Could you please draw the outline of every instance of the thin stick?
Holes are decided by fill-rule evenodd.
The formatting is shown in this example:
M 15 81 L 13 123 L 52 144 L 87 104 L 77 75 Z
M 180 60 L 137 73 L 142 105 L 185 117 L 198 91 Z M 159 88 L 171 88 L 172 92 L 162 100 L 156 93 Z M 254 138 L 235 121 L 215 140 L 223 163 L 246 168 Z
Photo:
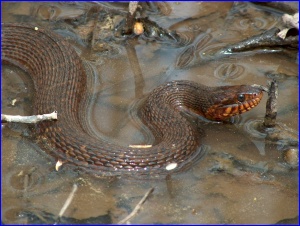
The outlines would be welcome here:
M 137 205 L 134 209 L 127 217 L 122 220 L 117 223 L 119 224 L 123 224 L 128 221 L 136 215 L 141 208 L 143 204 L 151 193 L 154 191 L 154 188 L 152 188 L 147 191 L 147 192 Z
M 278 89 L 278 85 L 276 81 L 274 80 L 270 82 L 269 86 L 268 99 L 266 105 L 266 112 L 263 125 L 268 128 L 271 128 L 275 126 L 276 125 L 277 107 Z
M 74 197 L 75 192 L 77 191 L 78 187 L 75 183 L 73 186 L 73 188 L 67 199 L 62 208 L 60 211 L 59 216 L 58 214 L 59 219 L 64 213 L 72 201 Z
M 145 85 L 145 83 L 143 73 L 141 69 L 138 57 L 136 51 L 135 47 L 134 40 L 129 40 L 128 42 L 125 46 L 130 64 L 134 75 L 135 87 L 135 96 L 137 97 L 141 97 L 139 96 L 143 95 L 143 89 Z
M 266 31 L 261 34 L 253 36 L 240 42 L 233 44 L 231 44 L 225 47 L 219 51 L 219 54 L 227 54 L 243 52 L 255 49 L 256 48 L 262 49 L 266 47 L 277 47 L 282 46 L 280 47 L 286 46 L 297 47 L 298 49 L 298 36 L 291 36 L 287 38 L 283 39 L 276 35 L 280 32 L 280 28 L 274 27 L 269 30 Z
M 138 6 L 138 1 L 130 1 L 129 4 L 129 13 L 132 15 L 135 13 Z
M 269 89 L 266 87 L 261 85 L 255 84 L 254 84 L 250 86 L 252 86 L 252 87 L 261 89 L 261 90 L 265 92 L 269 92 Z
M 37 115 L 30 116 L 10 115 L 1 114 L 1 121 L 2 123 L 6 122 L 10 122 L 27 123 L 36 123 L 40 121 L 49 120 L 56 120 L 57 118 L 57 111 L 55 111 L 49 114 Z

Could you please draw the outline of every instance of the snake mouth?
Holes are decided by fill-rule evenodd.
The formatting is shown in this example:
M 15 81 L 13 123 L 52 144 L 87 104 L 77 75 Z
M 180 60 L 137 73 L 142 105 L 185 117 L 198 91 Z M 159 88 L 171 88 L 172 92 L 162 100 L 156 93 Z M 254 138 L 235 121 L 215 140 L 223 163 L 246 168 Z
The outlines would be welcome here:
M 220 105 L 214 106 L 208 109 L 208 110 L 205 117 L 209 119 L 219 121 L 223 121 L 231 117 L 248 111 L 257 106 L 260 102 L 264 93 L 260 92 L 259 93 L 249 94 L 245 101 L 232 104 L 224 105 Z
M 256 99 L 249 100 L 239 104 L 235 104 L 226 106 L 224 106 L 223 111 L 224 112 L 220 114 L 224 117 L 230 117 L 239 114 L 241 114 L 252 109 L 253 108 L 258 105 L 261 99 L 262 98 L 254 98 Z

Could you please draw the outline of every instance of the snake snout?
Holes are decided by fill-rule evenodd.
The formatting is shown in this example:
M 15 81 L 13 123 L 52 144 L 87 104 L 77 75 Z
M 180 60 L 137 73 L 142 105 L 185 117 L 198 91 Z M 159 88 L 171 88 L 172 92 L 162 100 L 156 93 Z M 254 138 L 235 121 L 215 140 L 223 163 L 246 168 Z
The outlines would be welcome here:
M 234 97 L 224 100 L 224 102 L 213 106 L 208 109 L 205 115 L 205 117 L 211 120 L 219 121 L 223 121 L 233 116 L 244 113 L 252 109 L 259 104 L 263 96 L 263 92 L 259 89 L 255 89 L 255 90 L 244 92 L 237 93 Z

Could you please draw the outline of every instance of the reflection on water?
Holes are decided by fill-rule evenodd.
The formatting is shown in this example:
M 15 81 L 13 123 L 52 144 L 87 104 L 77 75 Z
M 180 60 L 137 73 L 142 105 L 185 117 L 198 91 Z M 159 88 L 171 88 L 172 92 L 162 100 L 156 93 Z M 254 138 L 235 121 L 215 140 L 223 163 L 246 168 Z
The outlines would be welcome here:
M 41 26 L 47 26 L 66 38 L 74 47 L 83 60 L 89 75 L 91 106 L 87 106 L 84 118 L 88 118 L 86 126 L 94 136 L 100 136 L 109 141 L 127 146 L 131 144 L 150 144 L 154 142 L 152 135 L 133 116 L 139 101 L 156 86 L 166 81 L 181 79 L 193 80 L 210 86 L 248 84 L 266 85 L 268 80 L 275 76 L 279 83 L 278 130 L 276 140 L 267 136 L 255 126 L 264 117 L 266 96 L 257 108 L 235 119 L 232 124 L 219 124 L 197 121 L 203 134 L 202 145 L 206 155 L 189 171 L 170 176 L 165 180 L 130 179 L 122 177 L 98 177 L 64 166 L 55 171 L 55 160 L 38 147 L 38 142 L 31 135 L 34 128 L 26 125 L 6 124 L 2 126 L 2 223 L 117 223 L 128 215 L 151 187 L 156 188 L 145 202 L 140 211 L 129 223 L 203 223 L 250 223 L 271 224 L 279 221 L 292 223 L 297 220 L 298 210 L 298 70 L 295 52 L 283 53 L 254 54 L 230 56 L 213 60 L 213 53 L 225 46 L 275 26 L 280 22 L 281 13 L 271 10 L 267 11 L 249 3 L 202 3 L 198 2 L 178 3 L 143 4 L 150 18 L 163 27 L 178 31 L 183 38 L 182 47 L 142 40 L 133 40 L 127 45 L 122 45 L 122 38 L 107 42 L 101 42 L 103 37 L 111 37 L 107 30 L 101 30 L 104 22 L 99 20 L 99 12 L 104 9 L 117 16 L 110 17 L 109 24 L 117 23 L 126 13 L 126 3 L 101 4 L 97 3 L 71 3 L 3 3 L 3 21 L 35 22 Z M 3 80 L 2 113 L 26 115 L 31 113 L 33 85 L 28 76 L 15 67 L 3 66 Z M 79 185 L 72 201 L 60 219 L 59 214 L 72 190 L 73 184 Z M 97 41 L 91 47 L 91 38 L 99 34 Z M 94 31 L 95 23 L 101 24 Z

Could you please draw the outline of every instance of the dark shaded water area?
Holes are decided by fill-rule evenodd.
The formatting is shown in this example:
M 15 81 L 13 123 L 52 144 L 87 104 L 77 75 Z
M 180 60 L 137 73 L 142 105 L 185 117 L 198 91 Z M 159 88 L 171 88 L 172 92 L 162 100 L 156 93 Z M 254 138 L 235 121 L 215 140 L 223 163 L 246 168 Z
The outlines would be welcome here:
M 266 138 L 266 134 L 256 131 L 255 125 L 262 122 L 266 111 L 267 93 L 256 108 L 233 119 L 233 123 L 213 123 L 200 120 L 196 122 L 203 133 L 202 148 L 205 155 L 187 171 L 172 175 L 165 179 L 135 179 L 119 176 L 104 177 L 74 170 L 71 166 L 62 166 L 57 172 L 55 168 L 56 160 L 39 147 L 31 135 L 31 127 L 24 124 L 2 124 L 2 223 L 7 224 L 52 223 L 117 223 L 129 215 L 148 190 L 153 187 L 154 191 L 145 202 L 140 210 L 129 222 L 133 224 L 273 224 L 277 222 L 297 223 L 298 217 L 298 49 L 285 47 L 255 49 L 240 53 L 216 57 L 214 53 L 227 45 L 236 43 L 275 27 L 283 28 L 282 14 L 298 12 L 298 4 L 288 3 L 281 9 L 243 2 L 191 2 L 143 3 L 144 15 L 164 29 L 177 32 L 181 37 L 180 41 L 170 42 L 155 37 L 150 40 L 142 36 L 126 39 L 116 31 L 128 12 L 128 3 L 69 2 L 53 3 L 41 2 L 21 3 L 2 3 L 2 22 L 24 22 L 51 29 L 70 43 L 84 62 L 89 77 L 91 100 L 86 110 L 87 122 L 91 131 L 106 140 L 126 146 L 134 144 L 151 144 L 155 141 L 148 130 L 134 119 L 138 101 L 157 86 L 167 81 L 185 79 L 211 86 L 257 84 L 266 86 L 269 80 L 276 78 L 279 89 L 277 123 L 282 138 L 273 141 Z M 14 115 L 31 115 L 35 88 L 29 74 L 11 65 L 2 65 L 2 113 Z M 70 204 L 59 220 L 60 212 L 75 184 L 77 188 Z

